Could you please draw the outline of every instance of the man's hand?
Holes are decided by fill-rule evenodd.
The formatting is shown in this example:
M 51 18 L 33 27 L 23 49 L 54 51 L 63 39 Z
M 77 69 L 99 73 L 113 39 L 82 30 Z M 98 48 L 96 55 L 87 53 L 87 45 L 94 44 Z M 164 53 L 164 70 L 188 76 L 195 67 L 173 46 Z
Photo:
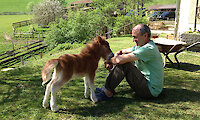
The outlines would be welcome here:
M 115 56 L 122 55 L 122 53 L 123 55 L 122 50 L 120 50 L 116 52 L 115 55 Z
M 109 70 L 113 68 L 113 64 L 109 61 L 106 60 L 104 63 L 106 69 Z

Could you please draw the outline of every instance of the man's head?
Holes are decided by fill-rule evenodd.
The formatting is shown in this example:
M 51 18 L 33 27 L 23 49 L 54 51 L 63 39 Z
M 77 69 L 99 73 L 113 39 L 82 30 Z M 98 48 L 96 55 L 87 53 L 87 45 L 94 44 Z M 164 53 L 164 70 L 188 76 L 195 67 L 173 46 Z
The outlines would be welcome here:
M 138 46 L 142 46 L 148 42 L 150 41 L 151 33 L 151 32 L 150 28 L 146 25 L 142 24 L 139 24 L 135 26 L 132 30 L 133 41 L 136 42 L 137 47 Z

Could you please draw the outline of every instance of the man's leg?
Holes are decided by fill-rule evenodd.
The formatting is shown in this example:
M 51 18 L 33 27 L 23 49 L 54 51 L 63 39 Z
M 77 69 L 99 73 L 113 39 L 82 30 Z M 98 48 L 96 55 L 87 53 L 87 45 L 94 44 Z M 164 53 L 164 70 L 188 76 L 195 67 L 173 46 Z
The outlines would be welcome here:
M 125 72 L 126 79 L 132 89 L 135 91 L 136 95 L 140 96 L 138 97 L 149 98 L 153 98 L 153 97 L 148 87 L 148 84 L 146 79 L 143 74 L 142 74 L 140 70 L 139 71 L 135 65 L 129 65 L 124 67 L 128 67 L 123 69 L 127 70 L 123 72 Z M 132 62 L 131 64 L 133 64 Z
M 120 83 L 124 78 L 123 65 L 116 65 L 118 66 L 114 66 L 114 67 L 110 72 L 108 75 L 107 79 L 106 80 L 105 89 L 99 88 L 97 88 L 101 90 L 98 90 L 103 92 L 98 92 L 100 93 L 96 94 L 96 97 L 98 101 L 107 100 L 111 99 L 113 95 L 114 91 L 114 90 Z
M 144 76 L 137 68 L 133 63 L 128 63 L 124 64 L 115 66 L 114 67 L 109 74 L 106 80 L 105 87 L 105 89 L 103 93 L 97 94 L 97 99 L 99 99 L 98 101 L 109 99 L 109 97 L 112 97 L 114 92 L 115 92 L 115 88 L 119 85 L 124 78 L 125 76 L 127 81 L 131 87 L 136 93 L 138 96 L 146 98 L 153 98 L 148 87 L 146 78 Z
M 149 98 L 153 97 L 150 92 L 149 88 L 148 87 L 147 81 L 143 74 L 140 72 L 134 64 L 135 63 L 125 63 L 127 64 L 119 65 L 115 66 L 112 70 L 108 76 L 106 80 L 105 89 L 106 87 L 105 93 L 108 93 L 105 95 L 111 96 L 115 89 L 121 82 L 124 78 L 125 77 L 131 88 L 135 91 L 138 96 L 142 97 Z M 112 92 L 110 93 L 108 92 Z

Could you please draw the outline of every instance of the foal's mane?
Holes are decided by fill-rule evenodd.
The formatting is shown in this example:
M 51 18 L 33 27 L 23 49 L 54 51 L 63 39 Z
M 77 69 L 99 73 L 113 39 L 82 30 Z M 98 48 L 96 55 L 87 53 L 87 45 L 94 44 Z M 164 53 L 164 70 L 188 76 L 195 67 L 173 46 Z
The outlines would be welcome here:
M 90 54 L 95 55 L 99 52 L 100 52 L 99 47 L 100 49 L 101 43 L 99 42 L 99 38 L 94 38 L 94 39 L 91 43 L 87 43 L 86 46 L 87 47 L 85 47 L 81 50 L 80 54 L 83 54 L 92 55 Z
M 96 54 L 98 51 L 100 46 L 101 45 L 94 41 L 91 43 L 87 43 L 86 46 L 87 47 L 85 47 L 81 50 L 80 54 L 89 54 L 87 55 L 92 54 Z

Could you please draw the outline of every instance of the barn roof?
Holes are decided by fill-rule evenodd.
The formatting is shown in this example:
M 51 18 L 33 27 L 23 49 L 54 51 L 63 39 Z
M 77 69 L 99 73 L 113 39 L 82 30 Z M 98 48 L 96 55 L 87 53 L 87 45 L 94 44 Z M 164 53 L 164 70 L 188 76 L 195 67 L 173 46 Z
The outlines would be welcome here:
M 155 10 L 166 9 L 176 9 L 176 4 L 169 4 L 167 5 L 155 5 L 147 7 L 147 9 L 151 10 Z
M 69 4 L 79 4 L 86 3 L 84 4 L 88 3 L 92 3 L 92 0 L 78 0 L 80 1 L 76 1 Z

